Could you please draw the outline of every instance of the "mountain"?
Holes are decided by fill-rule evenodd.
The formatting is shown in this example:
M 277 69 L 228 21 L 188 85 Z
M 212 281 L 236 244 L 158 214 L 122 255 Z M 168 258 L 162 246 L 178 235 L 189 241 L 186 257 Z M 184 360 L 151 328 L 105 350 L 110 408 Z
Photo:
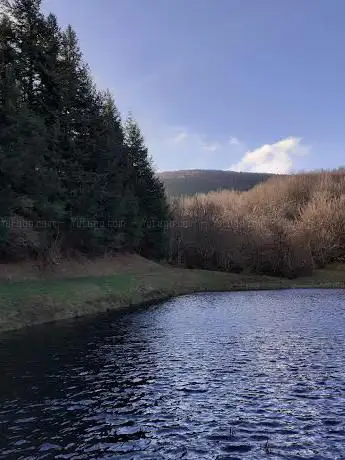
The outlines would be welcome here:
M 242 191 L 249 190 L 257 184 L 265 181 L 274 175 L 267 173 L 257 173 L 241 172 L 218 170 L 180 170 L 176 171 L 169 171 L 156 173 L 164 184 L 168 195 L 173 196 L 188 195 L 192 195 L 196 193 L 205 193 L 222 189 L 232 189 Z

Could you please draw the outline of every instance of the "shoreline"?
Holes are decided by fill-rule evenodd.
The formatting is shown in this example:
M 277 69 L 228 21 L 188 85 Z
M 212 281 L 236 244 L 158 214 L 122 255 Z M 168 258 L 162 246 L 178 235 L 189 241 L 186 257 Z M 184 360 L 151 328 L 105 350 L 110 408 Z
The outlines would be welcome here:
M 250 290 L 270 290 L 304 288 L 345 289 L 345 266 L 332 267 L 322 270 L 317 270 L 313 276 L 291 280 L 260 275 L 240 274 L 176 268 L 155 264 L 150 261 L 141 260 L 140 270 L 136 270 L 136 262 L 124 272 L 123 267 L 118 267 L 113 259 L 110 264 L 114 274 L 103 274 L 99 276 L 84 270 L 89 276 L 83 276 L 82 270 L 74 276 L 6 281 L 0 282 L 0 333 L 46 323 L 127 308 L 138 307 L 165 301 L 183 295 L 206 292 L 230 292 Z M 130 262 L 134 259 L 128 256 Z

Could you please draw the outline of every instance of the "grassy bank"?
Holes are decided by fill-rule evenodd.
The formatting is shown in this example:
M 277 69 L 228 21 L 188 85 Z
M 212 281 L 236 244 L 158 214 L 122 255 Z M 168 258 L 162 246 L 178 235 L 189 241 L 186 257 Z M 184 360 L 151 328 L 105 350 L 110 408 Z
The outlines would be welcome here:
M 294 287 L 306 288 L 311 287 L 334 288 L 345 287 L 345 270 L 343 266 L 337 266 L 317 271 L 313 276 L 291 280 L 254 275 L 233 274 L 209 271 L 180 269 L 167 267 L 137 258 L 132 264 L 129 256 L 129 263 L 120 265 L 112 260 L 109 269 L 101 271 L 100 276 L 83 276 L 83 270 L 74 271 L 74 277 L 49 276 L 33 279 L 10 281 L 3 280 L 0 284 L 0 331 L 16 329 L 26 326 L 105 311 L 109 309 L 123 308 L 132 305 L 139 305 L 146 302 L 157 301 L 184 294 L 206 291 L 225 291 L 267 289 L 278 289 Z M 91 273 L 88 269 L 84 265 L 84 273 Z M 94 270 L 98 264 L 93 262 Z M 67 273 L 63 270 L 59 275 Z M 112 268 L 113 273 L 109 274 Z

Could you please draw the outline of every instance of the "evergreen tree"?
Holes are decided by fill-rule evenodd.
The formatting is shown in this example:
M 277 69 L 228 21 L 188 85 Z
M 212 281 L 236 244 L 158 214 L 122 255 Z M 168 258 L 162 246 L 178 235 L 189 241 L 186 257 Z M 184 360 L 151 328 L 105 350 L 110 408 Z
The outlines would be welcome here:
M 76 35 L 70 25 L 61 35 L 61 44 L 55 69 L 58 76 L 58 89 L 59 99 L 54 99 L 59 101 L 58 106 L 59 122 L 58 143 L 60 159 L 57 167 L 63 190 L 65 191 L 64 199 L 66 212 L 64 230 L 66 234 L 66 244 L 80 250 L 84 250 L 93 246 L 94 242 L 94 231 L 90 223 L 97 208 L 92 196 L 93 184 L 96 180 L 94 174 L 88 168 L 88 162 L 93 150 L 93 141 L 91 137 L 91 127 L 99 109 L 96 93 L 87 65 L 83 62 Z
M 36 153 L 46 151 L 44 123 L 31 111 L 26 102 L 22 97 L 18 51 L 15 45 L 15 32 L 13 28 L 13 23 L 6 15 L 1 18 L 0 25 L 0 76 L 0 155 L 1 215 L 4 220 L 1 230 L 2 235 L 1 242 L 3 255 L 7 253 L 11 245 L 11 233 L 5 221 L 14 216 L 23 217 L 32 222 L 39 217 L 39 209 L 37 205 L 44 193 L 43 181 L 45 166 L 42 156 Z
M 61 129 L 63 137 L 62 149 L 65 153 L 66 161 L 63 172 L 69 197 L 67 208 L 71 223 L 72 244 L 82 249 L 100 251 L 105 246 L 118 249 L 124 246 L 126 237 L 120 224 L 124 218 L 126 197 L 124 186 L 127 166 L 126 153 L 123 143 L 123 135 L 120 117 L 114 102 L 109 92 L 101 93 L 95 89 L 88 67 L 83 62 L 76 35 L 70 25 L 63 34 L 59 68 L 64 90 L 63 97 L 65 110 L 61 113 Z
M 1 99 L 0 116 L 0 173 L 1 195 L 1 211 L 3 217 L 8 218 L 16 216 L 24 218 L 33 223 L 43 218 L 41 205 L 46 191 L 44 186 L 45 166 L 42 156 L 37 157 L 37 151 L 46 152 L 45 133 L 45 127 L 41 120 L 30 111 L 24 102 L 20 101 L 20 92 L 17 86 L 13 69 L 8 67 L 5 79 L 1 79 L 0 88 Z M 7 240 L 1 250 L 6 253 L 11 241 Z M 8 231 L 6 238 L 11 238 Z
M 41 34 L 38 47 L 37 62 L 36 100 L 34 106 L 37 115 L 43 120 L 46 131 L 46 139 L 47 147 L 45 159 L 45 186 L 46 190 L 44 200 L 45 215 L 47 219 L 59 222 L 63 220 L 65 216 L 65 202 L 64 197 L 66 192 L 59 174 L 61 169 L 62 159 L 60 144 L 60 120 L 62 108 L 62 85 L 59 70 L 59 56 L 61 48 L 61 33 L 55 16 L 51 14 L 46 18 L 40 17 L 39 21 Z
M 44 119 L 49 138 L 48 141 L 50 154 L 51 168 L 56 174 L 59 170 L 61 166 L 60 141 L 60 120 L 63 109 L 63 99 L 62 101 L 63 85 L 59 67 L 62 35 L 55 16 L 51 14 L 45 20 L 42 29 L 42 34 L 43 40 L 40 49 L 40 61 L 38 69 L 39 75 L 39 82 L 37 100 L 37 110 L 40 116 Z M 55 178 L 55 186 L 61 192 L 57 174 Z
M 139 201 L 139 208 L 138 219 L 140 219 L 143 227 L 143 235 L 138 249 L 144 256 L 159 258 L 165 255 L 167 238 L 166 226 L 170 217 L 164 187 L 154 172 L 152 162 L 139 127 L 130 114 L 125 125 L 125 139 L 131 171 L 131 182 L 135 195 Z
M 61 218 L 61 210 L 63 206 L 58 201 L 56 195 L 59 191 L 59 183 L 56 171 L 56 157 L 58 149 L 51 148 L 54 144 L 55 128 L 44 105 L 44 95 L 49 93 L 52 86 L 48 84 L 50 77 L 43 79 L 45 74 L 47 57 L 51 41 L 49 33 L 49 22 L 52 18 L 45 19 L 40 10 L 41 0 L 14 0 L 8 8 L 12 22 L 11 26 L 14 36 L 16 55 L 13 60 L 15 77 L 20 91 L 20 101 L 17 97 L 17 109 L 19 101 L 21 105 L 18 120 L 29 115 L 30 125 L 25 124 L 24 130 L 28 130 L 32 124 L 31 133 L 25 132 L 18 140 L 26 140 L 20 155 L 26 159 L 25 164 L 34 164 L 33 171 L 31 166 L 23 172 L 25 179 L 22 184 L 22 190 L 35 196 L 32 218 L 49 221 Z
M 40 12 L 41 0 L 14 0 L 5 7 L 8 14 L 0 16 L 0 185 L 1 189 L 0 210 L 2 216 L 18 216 L 36 224 L 39 220 L 63 222 L 58 228 L 39 228 L 34 233 L 38 236 L 39 246 L 30 249 L 45 251 L 58 234 L 63 234 L 63 249 L 83 250 L 89 253 L 109 250 L 136 250 L 147 256 L 158 257 L 164 252 L 165 224 L 169 215 L 163 186 L 155 175 L 141 132 L 133 118 L 128 120 L 124 131 L 118 109 L 110 93 L 97 91 L 87 65 L 83 60 L 76 34 L 70 25 L 62 32 L 54 15 L 45 16 Z M 11 235 L 0 230 L 0 253 L 11 252 Z
M 128 168 L 127 153 L 124 144 L 124 135 L 120 115 L 113 98 L 108 90 L 99 94 L 101 104 L 100 117 L 97 124 L 94 124 L 94 128 L 92 136 L 96 145 L 95 150 L 97 154 L 93 156 L 92 170 L 96 173 L 97 180 L 94 193 L 98 201 L 99 218 L 106 223 L 106 228 L 103 235 L 104 239 L 104 244 L 111 248 L 116 249 L 123 247 L 130 248 L 132 244 L 128 235 L 128 229 L 126 223 L 130 212 L 137 204 L 134 196 L 130 191 L 128 185 Z
M 10 216 L 14 205 L 13 181 L 18 174 L 15 163 L 15 158 L 11 149 L 11 141 L 17 134 L 13 117 L 16 112 L 17 103 L 20 98 L 20 94 L 15 75 L 15 71 L 16 53 L 14 47 L 14 35 L 9 18 L 4 15 L 0 18 L 0 182 L 1 186 L 0 203 L 0 210 L 1 216 Z
M 17 56 L 19 61 L 18 76 L 20 78 L 23 100 L 27 102 L 29 109 L 33 110 L 37 108 L 38 97 L 39 73 L 41 50 L 43 39 L 42 35 L 44 23 L 44 18 L 40 11 L 41 0 L 14 0 L 9 8 L 9 12 L 13 21 L 13 28 L 15 35 L 16 45 L 18 52 Z

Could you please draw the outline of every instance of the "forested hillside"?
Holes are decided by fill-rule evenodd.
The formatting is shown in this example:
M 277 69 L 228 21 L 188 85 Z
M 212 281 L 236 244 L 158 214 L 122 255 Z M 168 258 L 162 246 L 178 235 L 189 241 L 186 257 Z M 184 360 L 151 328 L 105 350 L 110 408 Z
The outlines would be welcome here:
M 0 217 L 0 261 L 34 257 L 49 261 L 60 255 L 80 251 L 89 254 L 97 254 L 110 250 L 135 251 L 150 257 L 160 256 L 166 246 L 163 227 L 152 223 L 168 219 L 168 209 L 163 186 L 155 174 L 139 127 L 132 118 L 122 122 L 112 95 L 96 88 L 79 46 L 77 36 L 71 25 L 62 31 L 53 13 L 46 17 L 40 12 L 41 0 L 15 0 L 1 9 L 0 26 Z
M 161 179 L 165 186 L 167 194 L 172 196 L 191 195 L 198 193 L 207 193 L 211 191 L 224 190 L 232 190 L 245 191 L 250 189 L 259 183 L 267 180 L 273 174 L 240 172 L 217 170 L 181 170 L 179 171 L 171 171 L 158 173 L 159 178 Z

